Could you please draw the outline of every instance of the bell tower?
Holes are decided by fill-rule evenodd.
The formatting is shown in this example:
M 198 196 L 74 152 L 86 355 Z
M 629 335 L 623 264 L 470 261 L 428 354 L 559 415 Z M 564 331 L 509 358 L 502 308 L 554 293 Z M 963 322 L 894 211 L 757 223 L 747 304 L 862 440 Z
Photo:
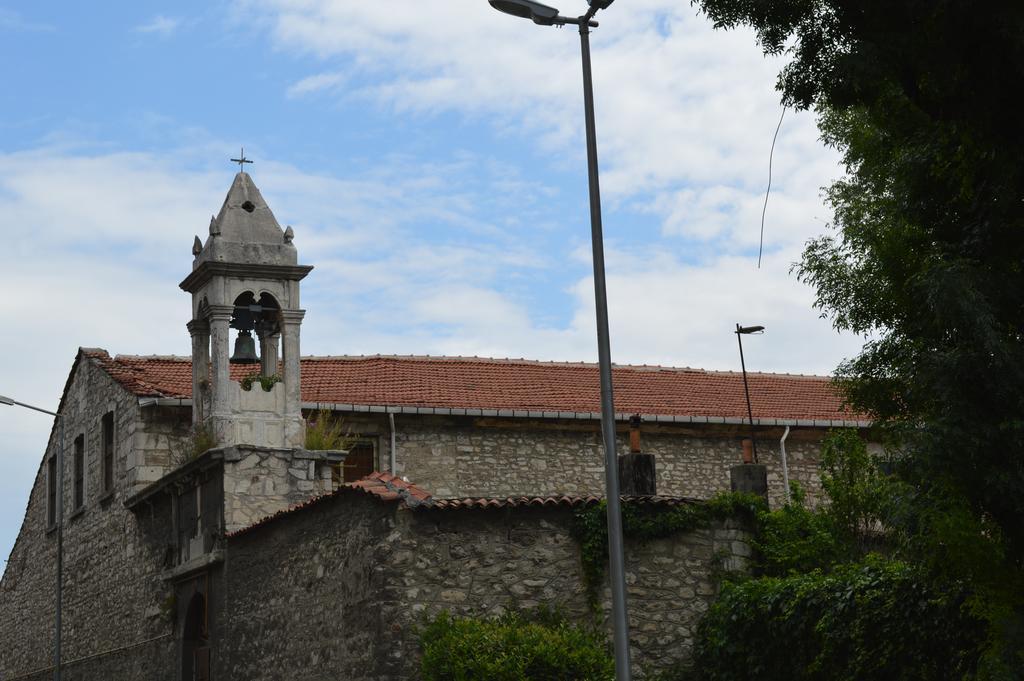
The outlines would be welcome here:
M 193 247 L 193 270 L 179 286 L 192 295 L 192 319 L 187 325 L 192 338 L 193 425 L 207 429 L 220 446 L 239 445 L 297 448 L 304 445 L 304 423 L 301 412 L 300 377 L 300 327 L 305 311 L 300 308 L 300 282 L 313 268 L 299 265 L 291 227 L 283 231 L 248 173 L 238 172 L 217 217 L 211 218 L 208 236 L 204 245 L 197 235 Z M 230 336 L 235 335 L 233 351 Z

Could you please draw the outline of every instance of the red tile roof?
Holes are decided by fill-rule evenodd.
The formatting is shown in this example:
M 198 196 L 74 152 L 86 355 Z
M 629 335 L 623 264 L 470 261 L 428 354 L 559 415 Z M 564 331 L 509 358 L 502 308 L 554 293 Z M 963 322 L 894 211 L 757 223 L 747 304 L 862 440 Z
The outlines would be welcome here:
M 305 403 L 456 409 L 592 413 L 600 411 L 599 373 L 595 364 L 456 357 L 360 356 L 356 357 L 310 357 L 302 360 L 302 399 Z M 741 373 L 684 368 L 619 365 L 612 370 L 617 413 L 667 416 L 745 418 L 747 414 Z M 781 374 L 749 373 L 750 394 L 755 418 L 853 421 L 865 418 L 845 409 L 828 377 Z M 178 357 L 110 356 L 93 349 L 87 353 L 127 389 L 138 396 L 191 398 L 191 359 Z M 231 365 L 232 376 L 237 380 L 253 371 L 252 365 Z
M 603 497 L 590 495 L 582 496 L 561 495 L 551 496 L 493 498 L 473 497 L 457 499 L 436 499 L 427 491 L 396 476 L 383 472 L 374 472 L 361 480 L 343 485 L 333 492 L 314 497 L 261 519 L 248 526 L 227 534 L 228 538 L 235 538 L 277 520 L 334 498 L 355 493 L 366 495 L 386 503 L 400 503 L 406 508 L 421 511 L 500 508 L 577 508 L 599 503 Z M 624 502 L 649 506 L 667 507 L 698 503 L 699 501 L 678 497 L 659 496 L 633 497 L 623 496 Z
M 228 537 L 236 537 L 269 523 L 279 518 L 313 506 L 331 498 L 353 493 L 365 494 L 384 502 L 403 502 L 407 507 L 414 508 L 424 503 L 430 503 L 432 495 L 425 490 L 388 473 L 375 472 L 358 481 L 342 485 L 333 492 L 316 496 L 260 519 L 250 525 L 227 534 Z

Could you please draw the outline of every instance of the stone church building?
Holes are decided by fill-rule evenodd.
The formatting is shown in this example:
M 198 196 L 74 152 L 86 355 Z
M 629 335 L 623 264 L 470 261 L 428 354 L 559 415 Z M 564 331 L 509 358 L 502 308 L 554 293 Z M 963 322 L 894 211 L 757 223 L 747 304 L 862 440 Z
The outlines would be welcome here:
M 81 348 L 73 363 L 59 407 L 63 424 L 54 426 L 29 498 L 22 527 L 0 583 L 0 680 L 52 679 L 58 547 L 62 541 L 62 678 L 79 681 L 407 679 L 417 677 L 417 625 L 442 610 L 482 616 L 547 603 L 576 618 L 595 617 L 584 592 L 579 552 L 570 530 L 573 512 L 598 501 L 604 487 L 597 366 L 591 364 L 455 357 L 379 356 L 301 357 L 301 283 L 313 267 L 299 264 L 291 227 L 282 230 L 249 175 L 238 173 L 204 243 L 196 237 L 192 270 L 179 285 L 192 298 L 192 357 L 110 355 L 102 349 Z M 655 456 L 657 494 L 633 501 L 657 507 L 694 503 L 730 486 L 730 468 L 742 461 L 746 406 L 740 374 L 649 366 L 617 366 L 613 372 L 623 454 L 634 414 L 632 444 Z M 715 594 L 717 570 L 741 568 L 750 551 L 743 528 L 727 522 L 671 540 L 626 544 L 632 643 L 637 667 L 664 668 L 689 656 L 696 622 Z M 869 425 L 843 409 L 826 378 L 751 373 L 750 388 L 761 464 L 766 464 L 769 500 L 777 506 L 783 497 L 783 451 L 789 478 L 800 482 L 812 498 L 818 493 L 817 457 L 826 429 Z M 308 423 L 327 411 L 341 417 L 350 435 L 343 451 L 306 446 Z

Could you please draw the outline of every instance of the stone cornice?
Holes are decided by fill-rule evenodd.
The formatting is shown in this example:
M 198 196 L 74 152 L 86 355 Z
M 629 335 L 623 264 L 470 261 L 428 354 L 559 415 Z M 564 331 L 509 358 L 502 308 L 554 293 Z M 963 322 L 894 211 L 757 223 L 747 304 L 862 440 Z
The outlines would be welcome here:
M 200 263 L 193 272 L 184 279 L 178 286 L 182 289 L 191 293 L 196 292 L 214 276 L 230 276 L 247 278 L 280 279 L 296 281 L 302 280 L 313 268 L 313 266 L 295 265 L 248 264 L 206 261 Z

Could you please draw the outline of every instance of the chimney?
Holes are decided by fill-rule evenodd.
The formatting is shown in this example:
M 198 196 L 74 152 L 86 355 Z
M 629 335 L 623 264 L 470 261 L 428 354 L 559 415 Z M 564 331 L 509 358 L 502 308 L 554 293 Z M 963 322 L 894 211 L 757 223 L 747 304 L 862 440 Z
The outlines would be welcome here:
M 730 485 L 733 492 L 753 493 L 762 496 L 767 502 L 768 496 L 767 489 L 767 469 L 764 464 L 754 463 L 753 440 L 745 437 L 742 441 L 742 464 L 730 466 Z
M 630 419 L 630 429 L 629 433 L 630 449 L 630 453 L 641 453 L 640 432 L 641 418 L 639 414 L 635 414 Z
M 625 496 L 656 496 L 656 475 L 655 456 L 651 454 L 645 454 L 641 452 L 640 428 L 642 420 L 640 414 L 635 414 L 630 420 L 629 440 L 630 444 L 630 453 L 618 458 L 618 469 L 620 484 L 620 493 Z
M 742 462 L 745 464 L 754 464 L 753 445 L 753 441 L 749 438 L 744 438 L 741 443 L 742 447 Z

